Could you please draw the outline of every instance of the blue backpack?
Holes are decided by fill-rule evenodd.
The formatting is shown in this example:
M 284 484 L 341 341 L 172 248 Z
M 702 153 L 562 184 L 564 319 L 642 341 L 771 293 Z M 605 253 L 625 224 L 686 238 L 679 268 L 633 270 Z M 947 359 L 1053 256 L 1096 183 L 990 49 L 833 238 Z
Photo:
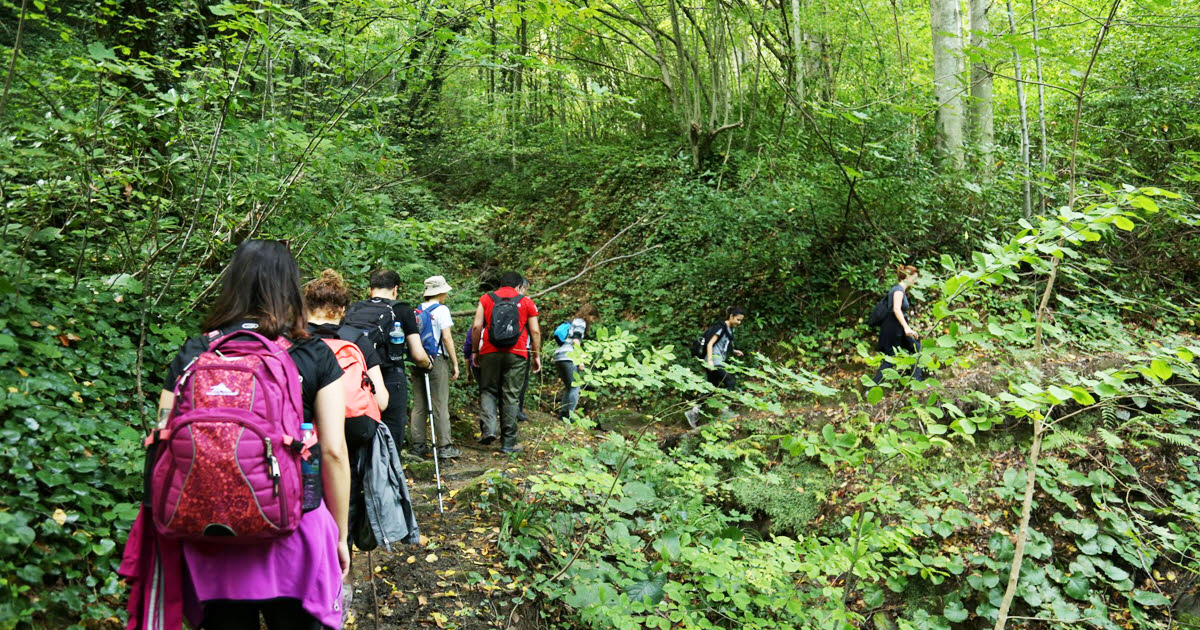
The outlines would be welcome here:
M 432 313 L 435 309 L 444 305 L 440 303 L 435 303 L 425 308 L 419 307 L 413 310 L 419 325 L 420 335 L 423 348 L 430 358 L 440 356 L 441 352 L 441 338 L 440 334 L 435 333 Z
M 570 321 L 559 324 L 555 329 L 553 335 L 560 345 L 565 343 L 570 330 Z

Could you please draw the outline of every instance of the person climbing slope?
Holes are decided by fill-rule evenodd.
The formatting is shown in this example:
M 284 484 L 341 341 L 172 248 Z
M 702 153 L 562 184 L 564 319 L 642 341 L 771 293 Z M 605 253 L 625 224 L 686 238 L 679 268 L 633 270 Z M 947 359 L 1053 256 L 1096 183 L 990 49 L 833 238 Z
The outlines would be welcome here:
M 877 347 L 886 357 L 894 357 L 898 348 L 910 354 L 918 354 L 921 348 L 918 333 L 911 327 L 908 317 L 910 302 L 907 292 L 919 279 L 919 271 L 915 266 L 899 266 L 896 271 L 897 283 L 889 291 L 886 297 L 887 311 L 881 322 Z M 876 384 L 882 383 L 884 370 L 894 368 L 894 364 L 885 358 L 881 363 L 874 380 Z M 917 382 L 923 380 L 923 372 L 920 366 L 915 365 L 912 375 Z
M 730 355 L 741 357 L 744 353 L 736 348 L 733 330 L 744 322 L 746 315 L 745 310 L 738 305 L 726 308 L 724 320 L 709 327 L 700 339 L 698 356 L 704 359 L 707 381 L 715 387 L 732 392 L 736 387 L 736 378 L 723 367 Z M 699 406 L 694 406 L 684 414 L 692 429 L 698 426 L 701 410 Z M 723 415 L 728 413 L 728 408 L 724 408 Z
M 414 367 L 412 371 L 414 400 L 410 421 L 413 442 L 412 453 L 420 457 L 429 457 L 433 455 L 427 440 L 431 440 L 439 458 L 453 459 L 461 456 L 461 450 L 453 445 L 450 432 L 449 399 L 450 381 L 459 379 L 460 373 L 452 332 L 453 322 L 450 309 L 444 304 L 452 288 L 441 275 L 425 279 L 424 301 L 416 311 L 423 347 L 433 363 L 430 369 Z M 431 408 L 436 436 L 429 436 L 429 417 Z
M 572 353 L 575 348 L 582 346 L 587 329 L 599 319 L 599 312 L 593 304 L 584 303 L 569 322 L 565 322 L 555 329 L 555 337 L 560 342 L 554 353 L 554 357 L 556 372 L 563 384 L 564 389 L 557 412 L 560 420 L 568 421 L 578 405 L 580 387 L 574 384 L 575 376 L 578 370 Z
M 538 310 L 532 299 L 519 293 L 518 288 L 524 281 L 520 274 L 510 271 L 500 275 L 500 289 L 481 295 L 472 326 L 472 337 L 479 340 L 474 361 L 480 368 L 481 411 L 479 443 L 487 445 L 501 437 L 501 452 L 514 452 L 520 449 L 517 442 L 520 391 L 527 371 L 540 372 L 541 333 L 538 323 Z

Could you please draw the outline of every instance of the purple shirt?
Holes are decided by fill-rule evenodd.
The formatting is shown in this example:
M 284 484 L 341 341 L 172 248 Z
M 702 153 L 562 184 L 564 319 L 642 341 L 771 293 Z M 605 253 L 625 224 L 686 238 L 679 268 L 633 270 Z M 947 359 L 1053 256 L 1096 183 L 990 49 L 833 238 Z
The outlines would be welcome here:
M 342 583 L 337 551 L 338 530 L 332 515 L 322 502 L 321 507 L 304 514 L 298 528 L 288 536 L 258 545 L 212 545 L 200 543 L 183 543 L 183 549 L 189 574 L 197 596 L 201 602 L 218 599 L 247 600 L 266 600 L 278 598 L 300 599 L 304 609 L 326 627 L 342 628 Z

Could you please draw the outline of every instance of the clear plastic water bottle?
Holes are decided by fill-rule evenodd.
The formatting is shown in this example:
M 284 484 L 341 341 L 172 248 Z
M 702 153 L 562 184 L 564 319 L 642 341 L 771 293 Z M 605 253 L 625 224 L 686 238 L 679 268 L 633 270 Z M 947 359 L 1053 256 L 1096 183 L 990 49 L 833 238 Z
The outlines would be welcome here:
M 389 338 L 388 357 L 393 364 L 398 364 L 403 362 L 405 356 L 404 345 L 405 339 L 400 321 L 395 321 L 392 329 L 389 333 Z
M 301 462 L 303 491 L 302 507 L 304 511 L 310 511 L 320 506 L 323 495 L 323 485 L 321 473 L 321 457 L 319 444 L 315 444 L 309 448 L 309 457 Z M 310 423 L 301 423 L 302 438 L 306 443 L 314 434 L 314 426 Z

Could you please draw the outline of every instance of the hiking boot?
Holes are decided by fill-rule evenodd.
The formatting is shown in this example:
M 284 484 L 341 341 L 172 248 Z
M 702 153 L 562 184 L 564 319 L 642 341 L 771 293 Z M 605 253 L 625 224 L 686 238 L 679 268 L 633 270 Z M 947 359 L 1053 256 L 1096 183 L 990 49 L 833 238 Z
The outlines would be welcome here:
M 699 425 L 700 411 L 698 408 L 694 407 L 685 412 L 685 417 L 689 426 L 693 429 L 697 429 Z
M 462 451 L 454 445 L 447 445 L 437 448 L 437 456 L 441 459 L 454 459 L 462 456 Z
M 518 414 L 517 418 L 517 422 L 525 422 L 529 420 L 528 415 L 523 411 L 522 411 Z
M 482 445 L 489 445 L 495 441 L 497 436 L 493 434 L 487 434 L 481 435 L 478 439 L 478 443 Z
M 422 459 L 422 460 L 432 458 L 432 453 L 430 447 L 426 444 L 419 444 L 414 446 L 409 450 L 412 456 Z
M 499 449 L 500 453 L 508 454 L 520 452 L 524 451 L 524 446 L 521 444 L 516 444 L 512 446 L 506 446 Z

